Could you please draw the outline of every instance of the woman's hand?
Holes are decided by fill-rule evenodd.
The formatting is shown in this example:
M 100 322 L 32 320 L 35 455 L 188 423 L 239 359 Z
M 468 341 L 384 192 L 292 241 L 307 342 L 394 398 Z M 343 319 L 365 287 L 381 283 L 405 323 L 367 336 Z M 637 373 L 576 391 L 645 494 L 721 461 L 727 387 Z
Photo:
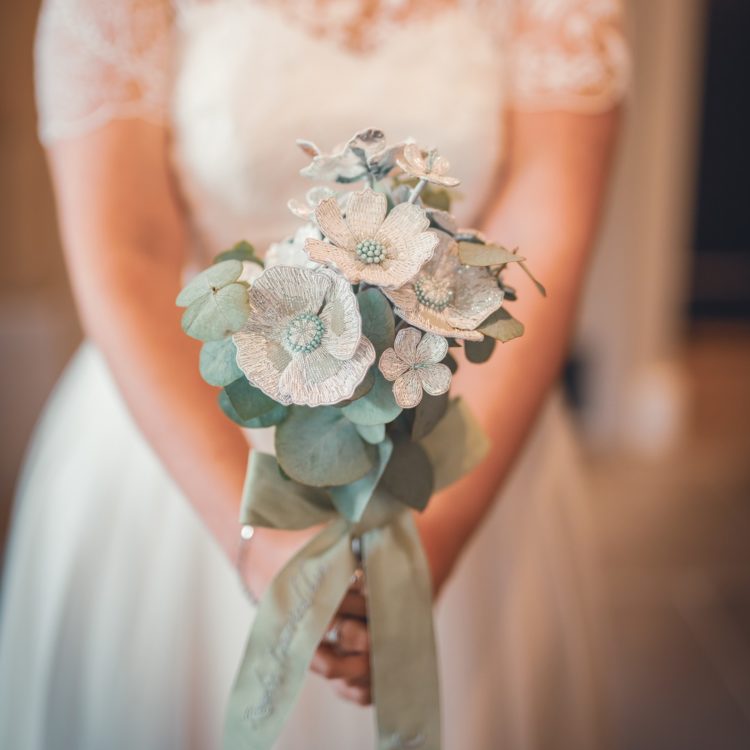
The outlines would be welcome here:
M 363 579 L 361 575 L 356 577 L 331 623 L 329 630 L 315 653 L 311 665 L 312 671 L 331 681 L 333 689 L 342 698 L 362 706 L 369 705 L 372 701 L 370 674 L 370 644 Z

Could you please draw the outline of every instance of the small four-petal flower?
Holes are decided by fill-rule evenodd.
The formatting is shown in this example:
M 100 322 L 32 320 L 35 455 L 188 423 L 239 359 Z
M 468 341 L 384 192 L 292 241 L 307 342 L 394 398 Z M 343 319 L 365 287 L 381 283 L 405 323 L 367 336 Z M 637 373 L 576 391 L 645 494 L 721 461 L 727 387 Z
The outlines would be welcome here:
M 416 143 L 407 143 L 400 154 L 396 159 L 397 164 L 407 175 L 445 187 L 453 188 L 460 184 L 460 180 L 447 174 L 450 168 L 450 163 L 433 149 L 425 153 Z
M 396 403 L 404 409 L 416 407 L 422 400 L 424 391 L 431 395 L 441 395 L 449 390 L 451 379 L 451 371 L 442 361 L 448 352 L 448 343 L 446 339 L 433 333 L 424 333 L 410 326 L 399 331 L 395 339 L 393 347 L 385 350 L 379 359 L 379 369 L 386 379 L 394 382 L 393 391 Z

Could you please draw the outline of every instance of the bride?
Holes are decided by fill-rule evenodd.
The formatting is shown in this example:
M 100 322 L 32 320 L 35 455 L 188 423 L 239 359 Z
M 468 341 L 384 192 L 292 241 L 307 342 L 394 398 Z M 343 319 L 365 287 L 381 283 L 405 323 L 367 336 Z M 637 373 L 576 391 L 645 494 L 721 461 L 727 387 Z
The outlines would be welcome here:
M 550 291 L 545 301 L 526 288 L 513 310 L 527 326 L 524 338 L 497 349 L 489 365 L 461 367 L 455 382 L 493 439 L 491 454 L 474 473 L 436 496 L 417 520 L 434 579 L 446 749 L 606 748 L 593 626 L 585 494 L 577 468 L 575 442 L 554 385 L 565 355 L 602 200 L 627 67 L 618 0 L 47 0 L 40 16 L 36 52 L 40 134 L 48 154 L 69 270 L 86 336 L 47 406 L 31 447 L 19 489 L 5 567 L 0 635 L 0 747 L 16 750 L 207 750 L 220 745 L 224 708 L 254 612 L 244 586 L 257 596 L 310 533 L 258 530 L 237 577 L 238 509 L 248 450 L 247 439 L 216 407 L 216 393 L 197 374 L 198 344 L 181 334 L 175 299 L 184 273 L 244 237 L 263 249 L 293 232 L 297 222 L 284 205 L 309 187 L 297 172 L 306 162 L 293 143 L 299 136 L 330 148 L 367 125 L 382 128 L 392 143 L 411 136 L 449 156 L 462 183 L 455 211 L 461 224 L 479 226 L 503 244 L 521 247 Z M 321 643 L 300 700 L 277 745 L 284 750 L 347 750 L 373 747 L 367 631 L 361 589 L 349 592 L 337 617 L 340 649 Z

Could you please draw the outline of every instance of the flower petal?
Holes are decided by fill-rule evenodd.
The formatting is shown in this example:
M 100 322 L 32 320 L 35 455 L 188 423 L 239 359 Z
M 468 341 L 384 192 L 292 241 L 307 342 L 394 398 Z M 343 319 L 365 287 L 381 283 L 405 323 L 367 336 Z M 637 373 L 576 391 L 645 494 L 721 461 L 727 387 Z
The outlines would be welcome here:
M 356 242 L 349 227 L 342 216 L 336 197 L 332 196 L 320 202 L 315 210 L 315 216 L 318 226 L 328 239 L 335 244 L 341 247 L 353 250 Z
M 305 251 L 311 259 L 317 262 L 333 266 L 339 270 L 351 284 L 359 283 L 361 278 L 360 273 L 363 265 L 359 262 L 353 252 L 333 244 L 312 238 L 305 240 Z
M 413 288 L 410 284 L 397 289 L 384 289 L 383 292 L 398 308 L 405 310 L 416 310 L 418 303 L 417 298 Z
M 434 232 L 426 231 L 409 238 L 400 247 L 392 246 L 393 256 L 386 259 L 383 265 L 392 279 L 397 280 L 395 285 L 391 282 L 390 286 L 405 284 L 416 276 L 420 270 L 431 258 L 438 241 Z
M 393 348 L 388 348 L 383 353 L 380 358 L 378 366 L 380 371 L 387 380 L 394 381 L 411 367 L 400 358 Z
M 416 350 L 415 362 L 419 364 L 434 363 L 440 363 L 445 357 L 448 350 L 448 342 L 444 337 L 430 332 L 426 332 L 419 343 Z
M 258 331 L 250 329 L 246 326 L 232 337 L 237 350 L 237 364 L 245 375 L 250 383 L 261 390 L 270 397 L 282 403 L 289 404 L 290 400 L 279 391 L 279 381 L 285 369 L 292 358 L 281 345 L 274 341 L 270 341 Z
M 416 407 L 421 402 L 423 395 L 423 390 L 420 378 L 413 369 L 410 369 L 395 381 L 393 388 L 394 396 L 397 404 L 405 409 Z
M 406 241 L 410 237 L 424 232 L 429 226 L 429 219 L 423 209 L 415 204 L 402 203 L 395 206 L 386 217 L 375 236 L 376 239 L 388 247 Z
M 249 319 L 270 323 L 287 319 L 291 316 L 304 312 L 317 313 L 331 284 L 330 278 L 325 274 L 314 270 L 296 267 L 276 266 L 265 270 L 255 281 L 248 293 L 251 311 Z
M 365 239 L 371 239 L 375 237 L 386 215 L 387 207 L 386 195 L 376 192 L 369 188 L 360 191 L 350 193 L 346 211 L 346 222 L 356 242 Z
M 398 307 L 394 310 L 395 314 L 412 325 L 426 331 L 453 338 L 479 341 L 483 340 L 483 334 L 477 331 L 457 328 L 453 327 L 444 317 L 424 306 L 418 304 L 413 310 L 405 310 Z
M 416 363 L 416 355 L 418 345 L 422 336 L 422 332 L 410 326 L 399 331 L 395 338 L 393 348 L 402 360 L 411 366 Z
M 297 356 L 285 370 L 280 382 L 280 390 L 292 403 L 311 406 L 335 404 L 350 398 L 376 357 L 374 347 L 368 339 L 361 337 L 353 358 L 344 361 L 336 359 L 320 347 L 310 354 Z
M 418 374 L 421 380 L 422 386 L 427 393 L 434 396 L 443 394 L 449 390 L 452 376 L 450 369 L 444 364 L 438 363 L 418 369 Z
M 348 281 L 338 274 L 332 274 L 332 285 L 319 316 L 324 324 L 326 329 L 320 346 L 327 351 L 335 358 L 344 360 L 349 359 L 353 356 L 359 344 L 362 331 L 361 317 L 356 298 Z

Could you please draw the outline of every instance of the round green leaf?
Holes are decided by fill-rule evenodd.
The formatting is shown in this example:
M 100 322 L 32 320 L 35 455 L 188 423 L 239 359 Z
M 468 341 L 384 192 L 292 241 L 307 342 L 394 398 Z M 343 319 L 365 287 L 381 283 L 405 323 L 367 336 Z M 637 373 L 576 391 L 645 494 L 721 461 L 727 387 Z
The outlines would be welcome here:
M 385 424 L 371 425 L 362 425 L 356 424 L 355 426 L 360 436 L 367 442 L 371 444 L 377 444 L 383 441 L 385 437 Z
M 377 449 L 362 440 L 355 427 L 342 413 L 340 409 L 333 407 L 292 407 L 286 420 L 276 430 L 275 445 L 278 461 L 284 471 L 293 479 L 306 485 L 321 487 L 345 485 L 363 478 L 375 465 Z
M 477 329 L 486 335 L 503 342 L 509 341 L 520 336 L 524 333 L 524 327 L 522 323 L 514 318 L 503 308 L 499 308 L 482 323 Z
M 433 468 L 425 449 L 419 444 L 402 437 L 396 439 L 391 457 L 381 479 L 382 487 L 400 501 L 418 510 L 424 510 L 433 492 Z
M 415 407 L 414 414 L 414 419 L 412 429 L 412 440 L 419 440 L 431 432 L 446 412 L 449 400 L 449 393 L 435 396 L 425 393 L 419 404 Z
M 185 311 L 182 318 L 182 329 L 191 337 L 206 341 L 219 340 L 239 330 L 247 320 L 250 311 L 247 286 L 243 283 L 232 283 L 205 294 L 193 301 Z M 240 261 L 227 261 L 227 263 L 235 263 Z
M 250 384 L 244 375 L 240 377 L 225 387 L 227 395 L 240 418 L 245 421 L 257 418 L 269 411 L 280 404 Z
M 356 295 L 362 319 L 362 333 L 373 343 L 378 358 L 383 351 L 393 345 L 395 334 L 395 321 L 391 305 L 383 294 L 377 288 L 369 288 Z
M 219 394 L 218 399 L 220 407 L 226 416 L 239 425 L 245 428 L 260 428 L 267 427 L 278 424 L 284 420 L 290 408 L 280 404 L 278 404 L 257 418 L 245 420 L 238 414 L 227 394 L 226 389 L 222 389 Z
M 235 259 L 221 262 L 211 266 L 194 276 L 179 294 L 176 300 L 176 304 L 181 307 L 187 307 L 205 295 L 211 294 L 228 285 L 237 281 L 241 274 L 243 269 L 242 263 Z
M 236 348 L 231 338 L 227 338 L 217 341 L 205 342 L 200 353 L 200 373 L 204 380 L 211 385 L 223 387 L 244 376 L 236 363 Z
M 385 379 L 377 369 L 375 375 L 375 382 L 371 390 L 364 396 L 343 407 L 341 411 L 350 421 L 360 425 L 374 425 L 391 423 L 403 410 L 396 404 L 393 392 L 393 384 Z
M 493 353 L 497 340 L 490 336 L 485 336 L 482 341 L 466 341 L 464 347 L 467 359 L 471 362 L 477 364 L 485 363 Z
M 264 262 L 257 253 L 253 245 L 244 240 L 234 245 L 231 249 L 218 254 L 214 259 L 214 264 L 229 260 L 250 261 L 264 267 Z

